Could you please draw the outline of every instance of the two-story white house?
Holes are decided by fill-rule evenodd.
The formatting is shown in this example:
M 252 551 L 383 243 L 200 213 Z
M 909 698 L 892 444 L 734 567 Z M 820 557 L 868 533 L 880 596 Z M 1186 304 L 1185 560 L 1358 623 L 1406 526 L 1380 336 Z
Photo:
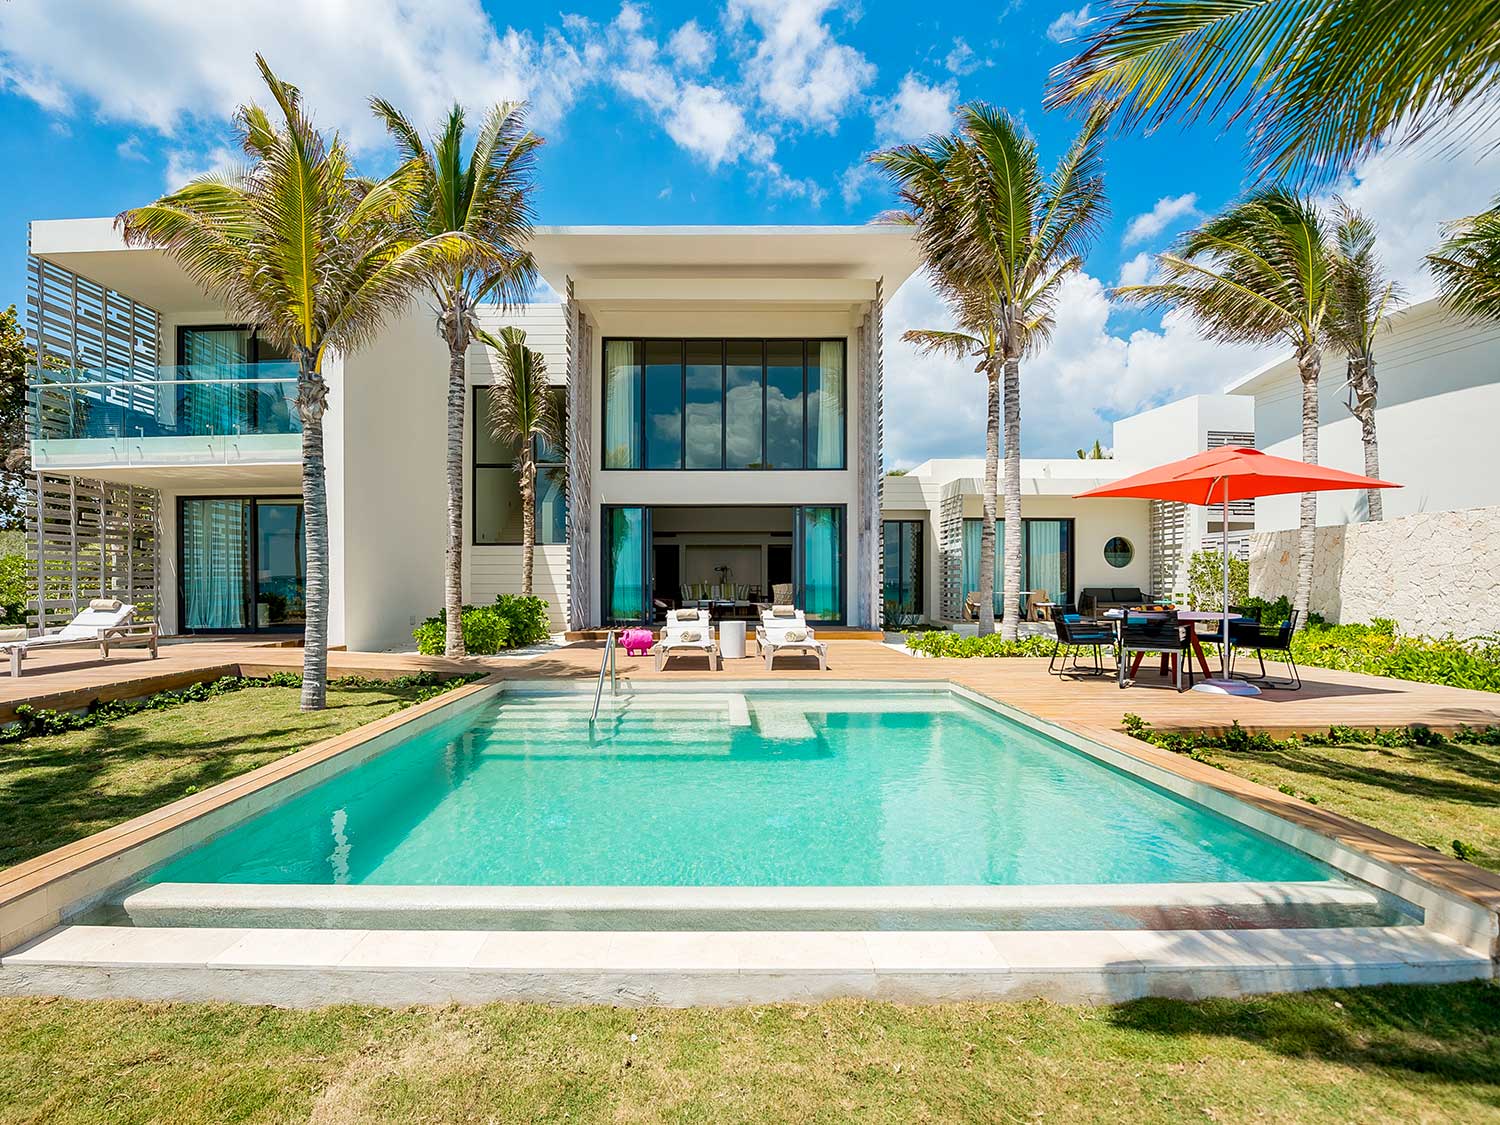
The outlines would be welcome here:
M 565 449 L 540 449 L 536 591 L 551 603 L 555 625 L 574 629 L 654 619 L 654 605 L 700 595 L 752 602 L 788 586 L 809 617 L 832 625 L 877 628 L 881 612 L 881 306 L 919 264 L 905 229 L 866 227 L 540 227 L 530 246 L 559 301 L 484 316 L 490 329 L 514 322 L 544 357 L 568 419 Z M 302 625 L 303 553 L 295 367 L 249 325 L 237 324 L 162 251 L 124 247 L 110 219 L 33 222 L 28 322 L 43 362 L 34 379 L 32 427 L 34 563 L 49 623 L 98 591 L 117 594 L 154 609 L 167 633 L 295 632 Z M 420 300 L 364 349 L 328 362 L 327 469 L 330 501 L 331 643 L 367 650 L 408 644 L 412 625 L 441 606 L 445 532 L 446 350 Z M 484 399 L 496 376 L 493 354 L 481 345 L 470 351 L 464 597 L 477 602 L 519 588 L 521 520 L 513 454 L 489 436 Z

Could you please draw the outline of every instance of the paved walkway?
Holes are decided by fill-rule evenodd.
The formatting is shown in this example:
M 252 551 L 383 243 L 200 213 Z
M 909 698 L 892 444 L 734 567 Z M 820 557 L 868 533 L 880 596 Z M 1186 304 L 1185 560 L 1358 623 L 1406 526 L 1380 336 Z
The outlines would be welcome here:
M 1118 730 L 1123 713 L 1134 712 L 1161 728 L 1190 729 L 1224 727 L 1236 720 L 1248 728 L 1277 734 L 1324 729 L 1333 724 L 1388 727 L 1419 723 L 1447 732 L 1464 725 L 1500 725 L 1500 695 L 1321 669 L 1305 669 L 1301 692 L 1268 691 L 1258 697 L 1228 697 L 1176 691 L 1152 672 L 1143 671 L 1138 685 L 1122 692 L 1111 677 L 1060 680 L 1046 672 L 1046 661 L 1030 659 L 917 659 L 873 641 L 832 640 L 827 673 L 820 673 L 811 658 L 779 657 L 771 674 L 759 659 L 726 660 L 722 671 L 710 674 L 701 658 L 677 657 L 659 674 L 649 659 L 619 655 L 619 672 L 625 679 L 718 680 L 795 679 L 857 681 L 952 681 L 1050 720 L 1107 730 Z M 302 649 L 258 642 L 214 640 L 166 644 L 154 662 L 142 650 L 126 650 L 103 662 L 87 651 L 40 653 L 27 660 L 23 678 L 0 677 L 0 722 L 11 715 L 16 704 L 75 709 L 98 699 L 128 698 L 238 672 L 253 674 L 300 669 Z M 331 652 L 331 674 L 385 676 L 423 670 L 491 672 L 506 679 L 590 679 L 597 674 L 603 643 L 582 642 L 529 657 L 480 657 L 459 662 L 407 654 Z

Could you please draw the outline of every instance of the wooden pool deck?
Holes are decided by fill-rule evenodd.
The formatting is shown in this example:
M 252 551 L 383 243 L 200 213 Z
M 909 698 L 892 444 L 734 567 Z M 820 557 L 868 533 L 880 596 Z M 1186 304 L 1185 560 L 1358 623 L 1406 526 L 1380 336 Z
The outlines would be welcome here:
M 872 640 L 831 640 L 828 672 L 819 672 L 811 658 L 779 657 L 773 673 L 757 658 L 724 661 L 722 672 L 709 672 L 701 658 L 675 657 L 664 672 L 655 672 L 650 658 L 619 655 L 618 669 L 623 680 L 760 680 L 953 682 L 1048 720 L 1104 730 L 1119 730 L 1123 714 L 1135 713 L 1162 729 L 1218 729 L 1238 720 L 1243 727 L 1276 735 L 1321 730 L 1336 724 L 1367 728 L 1423 724 L 1446 733 L 1463 726 L 1500 725 L 1500 695 L 1323 669 L 1305 669 L 1302 691 L 1268 691 L 1258 697 L 1230 697 L 1176 691 L 1152 672 L 1143 671 L 1137 686 L 1121 691 L 1112 677 L 1058 679 L 1047 672 L 1046 661 L 1033 659 L 932 659 L 911 657 Z M 97 700 L 131 698 L 236 673 L 255 674 L 300 669 L 301 649 L 237 639 L 165 644 L 157 661 L 138 650 L 126 650 L 103 662 L 85 651 L 40 653 L 28 660 L 23 678 L 0 677 L 0 722 L 13 716 L 16 704 L 59 709 L 82 708 Z M 481 671 L 506 679 L 592 679 L 598 672 L 603 643 L 587 640 L 526 657 L 482 657 L 459 661 L 392 653 L 330 652 L 330 674 L 384 677 L 427 670 L 438 672 Z

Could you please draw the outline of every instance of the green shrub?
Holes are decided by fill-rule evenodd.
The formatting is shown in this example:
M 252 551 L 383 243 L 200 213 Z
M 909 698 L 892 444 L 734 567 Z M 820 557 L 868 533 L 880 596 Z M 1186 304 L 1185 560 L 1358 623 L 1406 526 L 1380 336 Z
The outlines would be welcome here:
M 1214 550 L 1198 550 L 1190 556 L 1188 567 L 1188 601 L 1192 610 L 1204 611 L 1223 607 L 1223 557 L 1221 552 Z M 1245 605 L 1249 598 L 1249 567 L 1247 561 L 1232 556 L 1229 561 L 1229 587 L 1230 605 Z
M 947 630 L 906 634 L 905 643 L 910 652 L 935 657 L 970 658 L 977 657 L 1049 657 L 1056 645 L 1052 637 L 1033 636 L 1007 642 L 997 633 L 984 636 L 961 636 Z
M 466 652 L 472 655 L 485 655 L 541 642 L 550 636 L 546 602 L 539 597 L 508 594 L 500 594 L 492 605 L 467 605 L 463 607 L 461 621 Z M 446 613 L 442 611 L 425 620 L 412 632 L 420 654 L 427 655 L 443 655 L 446 638 Z
M 1380 676 L 1496 692 L 1500 692 L 1500 647 L 1493 638 L 1467 640 L 1400 635 L 1391 620 L 1383 619 L 1371 625 L 1333 625 L 1311 624 L 1293 638 L 1293 653 L 1299 664 L 1365 673 Z
M 0 557 L 0 625 L 11 625 L 24 624 L 28 594 L 28 567 L 24 554 L 7 554 Z

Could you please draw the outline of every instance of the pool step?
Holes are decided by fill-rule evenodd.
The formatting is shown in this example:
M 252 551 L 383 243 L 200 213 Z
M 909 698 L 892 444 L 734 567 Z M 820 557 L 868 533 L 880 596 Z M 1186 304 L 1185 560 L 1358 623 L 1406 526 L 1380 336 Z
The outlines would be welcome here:
M 1189 998 L 1391 983 L 1437 983 L 1492 977 L 1490 959 L 1420 927 L 1290 930 L 1018 932 L 521 932 L 209 928 L 187 929 L 69 926 L 51 932 L 0 959 L 0 994 L 185 1001 L 234 1001 L 303 1007 L 356 1002 L 397 1005 L 508 1000 L 629 1005 L 739 1004 L 811 1001 L 846 996 L 896 1001 L 1009 1000 L 1041 996 L 1064 1002 L 1117 1002 L 1150 995 Z
M 1395 909 L 1366 887 L 1330 882 L 1167 884 L 1070 886 L 838 887 L 504 887 L 159 883 L 128 893 L 117 903 L 135 926 L 378 928 L 444 930 L 850 930 L 873 929 L 1118 930 L 1385 925 L 1401 919 Z

